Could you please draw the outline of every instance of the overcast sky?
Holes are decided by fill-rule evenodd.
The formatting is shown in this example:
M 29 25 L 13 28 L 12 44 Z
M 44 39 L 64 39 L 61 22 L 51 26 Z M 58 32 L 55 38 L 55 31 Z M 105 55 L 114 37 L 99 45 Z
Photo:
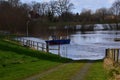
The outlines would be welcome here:
M 111 7 L 112 3 L 116 0 L 70 0 L 72 4 L 73 2 L 75 10 L 74 8 L 73 11 L 73 12 L 77 13 L 75 12 L 81 12 L 81 11 L 83 8 L 88 9 L 90 9 L 94 11 L 99 8 L 106 7 L 107 8 Z M 31 1 L 42 2 L 48 2 L 51 0 L 20 0 L 23 2 L 30 3 Z

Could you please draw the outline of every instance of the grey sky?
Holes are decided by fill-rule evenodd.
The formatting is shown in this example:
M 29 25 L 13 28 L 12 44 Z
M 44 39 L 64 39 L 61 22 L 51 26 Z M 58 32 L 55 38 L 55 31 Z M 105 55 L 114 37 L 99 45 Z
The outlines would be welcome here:
M 112 3 L 116 0 L 71 0 L 71 1 L 74 5 L 75 10 L 74 8 L 73 11 L 74 12 L 81 12 L 81 11 L 83 8 L 88 9 L 92 9 L 94 11 L 99 8 L 103 8 L 104 7 L 108 8 L 111 7 Z M 31 1 L 42 2 L 48 2 L 51 0 L 20 0 L 23 2 L 30 3 Z

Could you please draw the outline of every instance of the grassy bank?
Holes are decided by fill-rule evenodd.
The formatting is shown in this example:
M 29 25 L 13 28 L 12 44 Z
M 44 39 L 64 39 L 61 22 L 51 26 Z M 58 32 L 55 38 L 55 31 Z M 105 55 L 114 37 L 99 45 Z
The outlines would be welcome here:
M 71 61 L 71 60 L 65 58 L 61 58 L 58 56 L 51 54 L 44 53 L 39 51 L 32 50 L 27 48 L 25 48 L 17 44 L 12 43 L 7 41 L 1 40 L 0 41 L 0 80 L 20 80 L 25 77 L 30 76 L 34 74 L 41 73 L 56 66 L 66 62 Z
M 84 80 L 108 80 L 107 77 L 108 77 L 107 73 L 103 67 L 103 62 L 101 61 L 97 61 L 94 63 L 93 64 L 89 70 Z
M 52 72 L 44 74 L 43 76 L 38 79 L 40 80 L 69 80 L 73 79 L 74 80 L 74 76 L 79 72 L 87 61 L 73 61 L 69 59 L 59 57 L 59 56 L 52 54 L 43 52 L 30 49 L 26 47 L 24 47 L 11 41 L 0 39 L 0 80 L 21 80 L 28 77 L 32 76 L 36 74 L 41 74 L 47 71 L 51 70 L 55 68 L 57 68 L 57 69 L 52 71 Z M 88 71 L 88 72 L 85 73 L 85 80 L 107 80 L 107 75 L 104 69 L 103 68 L 103 62 L 101 61 L 97 61 L 93 63 Z M 61 67 L 56 67 L 59 66 L 62 65 Z M 71 63 L 68 63 L 69 62 Z M 64 64 L 65 63 L 67 64 Z

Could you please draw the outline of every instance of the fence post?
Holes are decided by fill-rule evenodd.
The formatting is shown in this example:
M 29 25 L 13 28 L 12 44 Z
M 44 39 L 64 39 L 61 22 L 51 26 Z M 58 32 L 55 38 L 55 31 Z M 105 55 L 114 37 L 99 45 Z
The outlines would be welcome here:
M 119 61 L 119 48 L 118 50 L 118 54 L 117 59 L 118 57 L 118 63 Z
M 33 49 L 33 41 L 31 39 L 31 46 Z
M 37 42 L 37 51 L 39 48 L 39 44 L 38 46 L 39 42 Z
M 32 41 L 30 39 L 30 47 L 32 47 Z
M 114 49 L 110 49 L 112 50 L 112 58 L 114 61 L 114 55 L 115 57 L 114 53 Z
M 28 40 L 28 45 L 30 48 L 30 40 Z
M 66 46 L 66 58 L 68 56 L 67 53 L 68 53 L 67 48 Z
M 26 47 L 28 47 L 28 40 L 26 40 Z
M 108 49 L 106 49 L 105 53 L 106 51 L 105 58 L 109 57 L 108 56 Z
M 22 44 L 25 45 L 24 38 L 23 41 L 20 41 L 24 43 Z
M 60 57 L 60 43 L 58 46 L 58 54 Z
M 44 43 L 42 43 L 42 51 L 44 51 Z
M 34 49 L 34 44 L 35 42 L 33 40 L 33 47 Z
M 119 49 L 116 49 L 116 61 L 118 64 L 119 60 Z
M 113 57 L 115 58 L 113 59 L 115 63 L 116 61 L 116 50 L 115 48 L 113 54 L 115 55 Z
M 46 43 L 46 51 L 49 52 L 49 43 Z

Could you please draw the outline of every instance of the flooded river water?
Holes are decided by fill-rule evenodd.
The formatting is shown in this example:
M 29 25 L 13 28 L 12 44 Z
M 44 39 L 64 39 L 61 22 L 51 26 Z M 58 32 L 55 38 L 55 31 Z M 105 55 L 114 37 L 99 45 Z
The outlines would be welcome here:
M 116 42 L 115 43 L 114 38 L 120 38 L 120 31 L 90 31 L 82 33 L 79 31 L 75 32 L 75 33 L 70 35 L 71 42 L 69 43 L 71 44 L 61 45 L 60 46 L 60 56 L 69 58 L 75 60 L 94 60 L 103 59 L 105 56 L 105 49 L 110 48 L 120 48 L 120 42 Z M 41 42 L 45 42 L 45 41 L 40 39 L 34 38 L 28 38 L 30 39 Z M 58 54 L 58 51 L 54 50 L 50 50 L 50 52 L 54 54 Z M 58 45 L 54 45 L 56 46 L 50 46 L 50 48 L 58 48 Z

